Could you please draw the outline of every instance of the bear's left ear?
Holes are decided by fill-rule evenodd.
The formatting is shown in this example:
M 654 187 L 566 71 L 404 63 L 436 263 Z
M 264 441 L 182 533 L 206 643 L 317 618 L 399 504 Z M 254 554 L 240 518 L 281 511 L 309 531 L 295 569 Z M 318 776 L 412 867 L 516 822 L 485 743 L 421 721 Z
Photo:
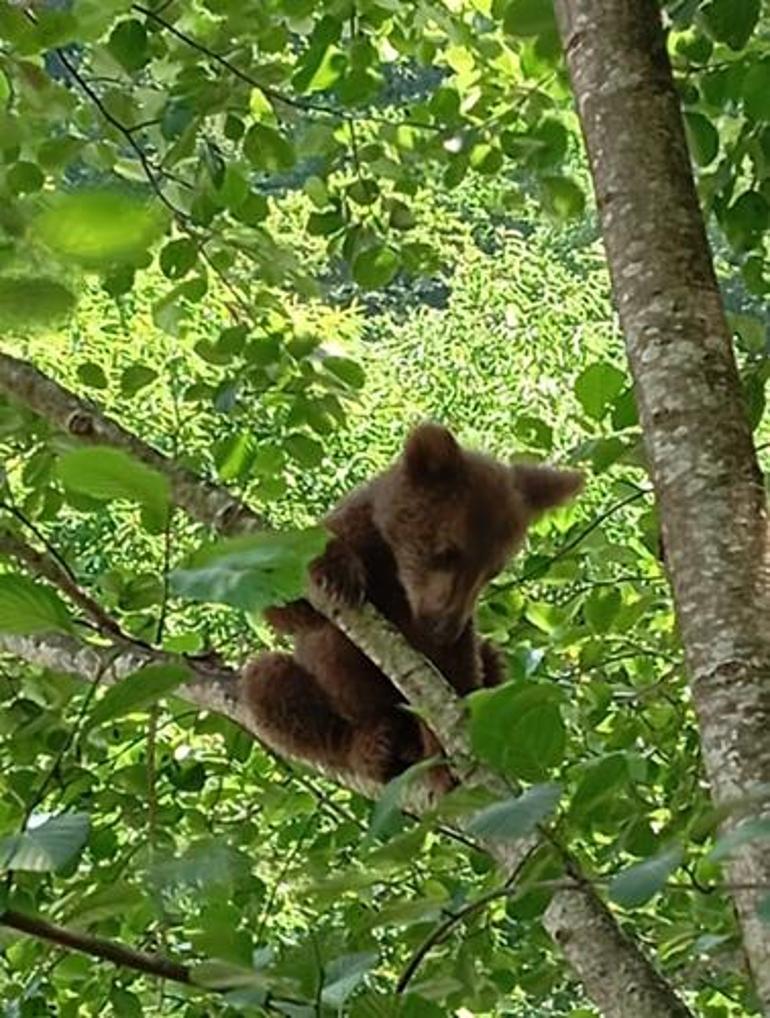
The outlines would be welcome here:
M 461 450 L 456 440 L 449 430 L 442 426 L 434 423 L 423 423 L 412 431 L 405 444 L 404 459 L 406 469 L 411 479 L 418 482 L 428 482 L 451 478 L 461 462 Z
M 517 465 L 513 467 L 514 481 L 528 508 L 534 512 L 539 512 L 562 505 L 574 497 L 583 487 L 584 477 L 581 472 L 573 470 L 564 470 L 548 466 L 528 465 Z

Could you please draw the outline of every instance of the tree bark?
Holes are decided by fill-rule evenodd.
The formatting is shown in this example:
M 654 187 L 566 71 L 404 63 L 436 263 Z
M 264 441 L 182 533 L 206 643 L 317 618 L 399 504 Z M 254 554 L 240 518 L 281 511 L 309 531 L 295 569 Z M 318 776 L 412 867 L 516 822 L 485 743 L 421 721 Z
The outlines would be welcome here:
M 678 101 L 656 0 L 555 0 L 557 15 L 588 151 L 611 275 L 633 376 L 645 442 L 660 511 L 667 558 L 700 728 L 703 754 L 715 802 L 722 805 L 770 784 L 770 573 L 765 494 L 742 397 L 733 350 L 695 190 Z M 734 892 L 749 963 L 762 1005 L 770 1014 L 770 928 L 757 918 L 758 890 Z M 770 886 L 770 852 L 759 841 L 742 849 L 730 867 L 731 885 Z

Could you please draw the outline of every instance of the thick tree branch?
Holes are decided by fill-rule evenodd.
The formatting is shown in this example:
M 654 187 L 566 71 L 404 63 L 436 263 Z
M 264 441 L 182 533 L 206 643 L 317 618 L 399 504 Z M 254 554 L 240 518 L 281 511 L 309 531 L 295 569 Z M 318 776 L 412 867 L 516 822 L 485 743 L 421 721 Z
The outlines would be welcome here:
M 96 412 L 28 364 L 0 354 L 0 387 L 79 438 L 118 445 L 171 478 L 174 501 L 199 521 L 232 532 L 257 528 L 261 522 L 249 508 L 209 482 L 200 482 L 187 471 L 176 484 L 178 468 L 173 461 Z M 439 672 L 370 606 L 357 610 L 339 608 L 317 591 L 310 594 L 314 606 L 338 625 L 351 640 L 387 674 L 411 705 L 424 712 L 442 742 L 457 761 L 462 778 L 506 794 L 506 786 L 494 773 L 473 765 L 463 720 L 463 703 Z M 687 1018 L 687 1011 L 634 942 L 623 936 L 594 888 L 580 876 L 576 867 L 562 851 L 570 875 L 580 883 L 580 892 L 557 891 L 554 900 L 555 914 L 569 915 L 580 928 L 590 928 L 598 939 L 590 947 L 612 961 L 608 963 L 608 985 L 606 1018 L 626 1018 L 624 978 L 630 974 L 645 975 L 643 999 L 655 1004 L 657 1011 L 638 1011 L 637 1018 Z M 204 682 L 196 682 L 179 693 L 187 699 L 228 716 L 259 737 L 250 714 L 239 704 L 233 682 L 220 684 L 212 704 Z M 515 872 L 532 847 L 533 839 L 523 839 L 516 842 L 495 841 L 485 846 L 508 874 Z M 417 792 L 407 805 L 419 812 L 424 806 L 424 796 Z M 75 666 L 85 651 L 70 648 Z M 72 421 L 88 421 L 87 427 L 72 427 Z M 558 904 L 565 893 L 577 900 Z M 30 661 L 31 648 L 18 656 Z M 93 660 L 84 674 L 96 673 Z M 0 643 L 10 649 L 9 638 L 0 638 Z M 342 780 L 350 786 L 348 774 Z
M 139 951 L 113 941 L 66 928 L 38 916 L 23 913 L 12 909 L 0 912 L 0 925 L 49 942 L 63 948 L 80 952 L 144 974 L 188 985 L 193 983 L 190 967 L 162 956 Z
M 647 454 L 659 504 L 666 554 L 700 727 L 702 749 L 715 803 L 721 806 L 770 785 L 770 577 L 766 497 L 749 426 L 735 359 L 692 175 L 677 91 L 673 80 L 657 0 L 556 0 L 557 14 L 589 157 L 609 265 L 635 386 Z M 770 926 L 757 916 L 758 891 L 735 892 L 747 952 L 760 999 L 770 1015 Z M 770 855 L 762 841 L 745 846 L 730 865 L 730 883 L 737 886 L 770 883 Z
M 78 440 L 90 444 L 103 444 L 122 449 L 141 461 L 165 474 L 171 483 L 172 499 L 193 518 L 224 533 L 241 532 L 245 529 L 262 527 L 263 522 L 259 516 L 223 487 L 212 483 L 176 463 L 172 459 L 141 440 L 118 423 L 99 412 L 97 408 L 45 375 L 30 363 L 0 352 L 0 389 L 13 399 L 22 402 L 35 412 Z

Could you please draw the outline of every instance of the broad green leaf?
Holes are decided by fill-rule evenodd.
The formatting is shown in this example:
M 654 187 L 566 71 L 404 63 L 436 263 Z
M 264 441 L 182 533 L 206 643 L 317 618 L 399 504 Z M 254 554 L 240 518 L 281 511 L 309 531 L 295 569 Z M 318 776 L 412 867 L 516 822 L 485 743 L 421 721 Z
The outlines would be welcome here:
M 149 50 L 146 30 L 144 24 L 136 19 L 127 19 L 117 23 L 111 32 L 107 45 L 112 55 L 127 71 L 132 72 L 138 70 L 143 67 L 149 58 Z
M 593 630 L 600 633 L 606 632 L 610 627 L 611 623 L 622 607 L 622 597 L 620 591 L 616 589 L 603 590 L 597 587 L 585 601 L 583 609 L 586 621 Z
M 354 281 L 364 289 L 374 289 L 386 286 L 393 280 L 399 268 L 399 260 L 397 254 L 389 248 L 382 246 L 367 249 L 359 254 L 355 259 L 352 266 L 352 273 Z
M 522 37 L 552 34 L 556 29 L 553 6 L 550 0 L 509 0 L 504 12 L 504 27 L 506 32 L 514 36 Z
M 364 845 L 368 845 L 376 838 L 381 837 L 392 824 L 395 818 L 399 815 L 401 803 L 406 790 L 415 778 L 429 770 L 437 764 L 434 760 L 422 760 L 394 778 L 385 786 L 375 805 L 364 841 Z
M 770 925 L 770 893 L 762 898 L 757 906 L 757 913 L 760 919 L 766 924 Z
M 770 840 L 770 817 L 745 820 L 717 840 L 716 845 L 708 857 L 714 861 L 719 861 L 733 854 L 738 849 L 750 842 L 760 840 Z
M 45 181 L 45 175 L 36 163 L 22 160 L 13 164 L 6 173 L 6 182 L 13 193 L 19 195 L 33 193 L 41 189 Z
M 170 664 L 150 664 L 127 676 L 109 688 L 101 699 L 96 704 L 89 715 L 89 725 L 96 725 L 124 716 L 129 713 L 147 708 L 191 678 L 191 671 L 185 665 L 169 663 Z
M 565 730 L 558 706 L 561 696 L 559 689 L 547 683 L 522 682 L 475 693 L 468 698 L 470 709 L 470 733 L 474 752 L 483 760 L 503 773 L 515 778 L 537 781 L 545 776 L 545 769 L 561 762 L 565 747 Z
M 167 515 L 169 507 L 170 487 L 168 479 L 157 471 L 134 459 L 122 450 L 104 446 L 93 446 L 70 451 L 61 457 L 58 464 L 58 474 L 65 487 L 77 493 L 101 500 L 124 500 L 139 503 L 150 513 L 154 521 L 160 525 Z
M 759 244 L 765 231 L 770 225 L 770 206 L 762 194 L 754 190 L 746 190 L 720 215 L 720 221 L 728 240 L 735 250 L 741 252 L 749 249 Z
M 9 80 L 6 74 L 0 69 L 0 110 L 7 105 L 12 93 Z
M 770 121 L 770 60 L 765 59 L 756 63 L 748 70 L 742 84 L 742 95 L 745 113 L 754 120 L 761 121 Z
M 605 756 L 581 765 L 581 776 L 572 800 L 572 810 L 577 815 L 586 815 L 600 802 L 607 797 L 615 794 L 618 784 L 628 781 L 628 765 L 625 753 L 611 753 Z
M 316 467 L 323 461 L 324 449 L 322 444 L 306 435 L 296 432 L 285 439 L 284 445 L 288 453 L 303 466 L 310 468 Z
M 92 388 L 105 389 L 108 387 L 108 380 L 102 367 L 96 363 L 90 362 L 86 362 L 78 365 L 77 373 L 80 380 L 83 384 Z
M 561 176 L 544 176 L 540 180 L 543 196 L 543 203 L 545 208 L 558 219 L 563 220 L 578 218 L 583 215 L 585 208 L 585 195 L 581 187 L 572 179 Z
M 159 263 L 163 274 L 168 278 L 174 280 L 179 279 L 191 271 L 196 264 L 198 257 L 198 251 L 195 243 L 188 238 L 179 238 L 166 243 L 160 252 Z
M 324 982 L 321 998 L 325 1005 L 339 1009 L 362 982 L 368 972 L 378 964 L 379 958 L 377 953 L 369 951 L 344 956 L 333 960 L 326 965 L 324 971 Z
M 328 534 L 321 528 L 316 527 L 303 530 L 256 534 L 219 542 L 200 551 L 194 558 L 190 568 L 177 570 L 171 574 L 171 584 L 176 593 L 192 600 L 225 604 L 250 612 L 259 611 L 270 605 L 296 599 L 304 592 L 308 564 L 324 549 Z
M 365 383 L 365 373 L 362 367 L 355 361 L 344 357 L 334 356 L 328 356 L 323 359 L 323 367 L 331 373 L 353 388 L 358 389 L 362 387 Z
M 707 28 L 714 39 L 725 43 L 736 51 L 742 49 L 747 43 L 759 20 L 761 0 L 711 0 L 701 7 L 701 14 Z
M 0 325 L 9 329 L 26 328 L 59 322 L 68 317 L 74 309 L 76 301 L 73 292 L 60 282 L 52 279 L 17 276 L 0 276 Z
M 25 576 L 12 574 L 0 575 L 0 631 L 24 635 L 47 632 L 68 632 L 72 630 L 72 622 L 67 608 L 64 603 L 53 590 Z
M 0 839 L 0 870 L 14 870 L 40 872 L 51 872 L 59 869 L 72 860 L 83 848 L 88 838 L 89 830 L 89 817 L 82 813 L 66 813 L 51 818 L 36 826 L 30 827 L 21 834 Z
M 675 846 L 664 852 L 633 866 L 614 877 L 609 886 L 608 892 L 610 897 L 621 906 L 628 908 L 636 907 L 645 903 L 662 889 L 669 877 L 680 866 L 683 856 L 681 847 Z
M 124 370 L 121 376 L 120 383 L 121 393 L 128 398 L 132 397 L 148 385 L 152 383 L 158 376 L 157 370 L 145 364 L 132 364 Z
M 525 836 L 532 832 L 541 821 L 555 810 L 562 792 L 561 786 L 553 784 L 535 785 L 517 797 L 498 802 L 486 808 L 471 818 L 466 828 L 468 832 L 479 837 L 501 840 L 514 840 Z
M 684 117 L 688 141 L 695 161 L 699 166 L 708 166 L 716 157 L 719 150 L 719 135 L 712 122 L 704 114 L 693 112 L 686 112 Z
M 131 262 L 143 254 L 165 229 L 167 216 L 157 204 L 139 199 L 125 192 L 101 189 L 61 193 L 52 199 L 49 208 L 41 213 L 34 222 L 33 227 L 39 238 L 50 248 L 64 259 L 92 268 L 112 263 Z
M 582 371 L 575 383 L 575 394 L 585 412 L 591 417 L 597 420 L 601 420 L 625 386 L 625 376 L 622 371 L 605 362 L 599 362 L 589 366 Z
M 294 166 L 296 158 L 293 146 L 278 130 L 263 123 L 255 123 L 249 129 L 244 137 L 242 144 L 244 154 L 253 166 L 268 173 L 277 173 L 289 170 Z

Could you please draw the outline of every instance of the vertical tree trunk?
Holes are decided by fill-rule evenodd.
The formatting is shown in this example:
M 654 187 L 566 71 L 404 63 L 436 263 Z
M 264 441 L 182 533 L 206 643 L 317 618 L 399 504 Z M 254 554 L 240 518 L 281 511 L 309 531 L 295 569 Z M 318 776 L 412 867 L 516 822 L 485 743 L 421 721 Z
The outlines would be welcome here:
M 752 442 L 731 343 L 695 191 L 678 103 L 656 0 L 554 0 L 589 155 L 606 250 L 635 384 L 643 430 L 661 515 L 667 558 L 701 732 L 703 753 L 714 799 L 719 805 L 770 783 L 770 578 L 765 493 Z M 735 890 L 749 963 L 764 1007 L 770 1014 L 770 926 L 761 923 L 756 910 L 763 891 Z M 770 885 L 770 853 L 760 841 L 743 849 L 729 871 L 734 885 Z

